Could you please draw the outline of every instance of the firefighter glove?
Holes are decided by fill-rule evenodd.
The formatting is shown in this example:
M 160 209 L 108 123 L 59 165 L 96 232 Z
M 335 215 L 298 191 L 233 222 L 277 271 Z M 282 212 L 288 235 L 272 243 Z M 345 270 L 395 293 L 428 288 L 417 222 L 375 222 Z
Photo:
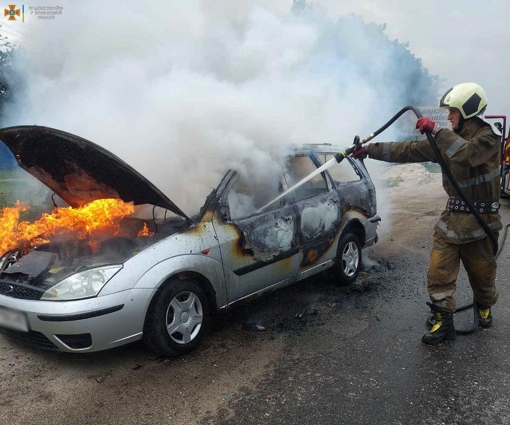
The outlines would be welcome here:
M 363 160 L 367 158 L 368 154 L 368 153 L 365 147 L 362 147 L 352 153 L 351 156 L 352 158 L 357 159 Z
M 434 121 L 429 118 L 425 117 L 421 117 L 423 118 L 419 118 L 416 124 L 416 128 L 419 129 L 421 134 L 423 134 L 426 132 L 433 133 L 431 134 L 435 135 L 440 131 L 441 127 L 438 126 Z

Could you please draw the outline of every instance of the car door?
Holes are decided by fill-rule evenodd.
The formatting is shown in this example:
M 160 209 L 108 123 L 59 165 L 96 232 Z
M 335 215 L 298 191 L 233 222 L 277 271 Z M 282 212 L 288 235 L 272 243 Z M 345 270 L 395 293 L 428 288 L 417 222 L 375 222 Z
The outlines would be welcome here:
M 341 164 L 332 167 L 328 169 L 328 174 L 332 179 L 341 199 L 345 202 L 364 212 L 369 217 L 373 216 L 377 213 L 376 204 L 376 191 L 368 172 L 361 161 L 346 158 Z M 333 158 L 335 153 L 322 152 L 317 154 L 320 165 Z
M 351 158 L 347 158 L 343 162 L 328 169 L 327 173 L 336 187 L 336 191 L 340 199 L 340 203 L 343 213 L 349 210 L 358 212 L 357 218 L 363 225 L 365 229 L 365 241 L 364 246 L 370 246 L 376 241 L 377 235 L 377 227 L 378 223 L 381 219 L 377 214 L 377 208 L 376 191 L 373 183 L 363 163 L 357 160 Z M 324 163 L 333 158 L 335 152 L 321 152 L 316 154 L 320 164 Z
M 288 198 L 284 198 L 262 211 L 256 210 L 285 190 L 285 182 L 280 174 L 275 184 L 262 184 L 236 174 L 221 196 L 220 204 L 217 209 L 213 221 L 220 248 L 225 274 L 229 303 L 263 290 L 271 286 L 283 286 L 293 282 L 296 278 L 299 256 L 296 213 Z
M 338 235 L 341 221 L 341 210 L 339 197 L 326 173 L 321 173 L 302 186 L 292 192 L 294 208 L 296 212 L 298 228 L 298 236 L 300 248 L 300 255 L 298 267 L 298 279 L 303 279 L 315 273 L 332 265 L 336 252 L 334 241 Z M 288 185 L 291 186 L 317 169 L 319 162 L 312 154 L 303 154 L 292 157 L 287 165 Z

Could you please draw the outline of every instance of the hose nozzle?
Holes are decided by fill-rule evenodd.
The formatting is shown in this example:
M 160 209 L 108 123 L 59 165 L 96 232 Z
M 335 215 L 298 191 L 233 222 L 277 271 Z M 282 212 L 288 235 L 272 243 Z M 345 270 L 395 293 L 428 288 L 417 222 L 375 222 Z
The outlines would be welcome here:
M 339 164 L 346 156 L 347 156 L 351 154 L 361 148 L 361 145 L 360 138 L 357 134 L 354 138 L 353 146 L 340 153 L 335 154 L 335 158 Z

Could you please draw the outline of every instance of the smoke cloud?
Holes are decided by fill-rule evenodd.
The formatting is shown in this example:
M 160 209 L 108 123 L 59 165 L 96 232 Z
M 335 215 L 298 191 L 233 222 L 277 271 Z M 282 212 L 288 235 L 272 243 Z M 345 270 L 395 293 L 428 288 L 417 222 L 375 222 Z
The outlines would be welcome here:
M 261 182 L 279 170 L 281 160 L 297 144 L 327 142 L 349 147 L 355 134 L 367 135 L 382 124 L 399 108 L 408 102 L 409 86 L 422 97 L 410 100 L 425 101 L 427 95 L 422 86 L 423 70 L 406 47 L 385 39 L 382 26 L 366 25 L 359 16 L 333 21 L 322 11 L 309 10 L 297 15 L 272 9 L 270 1 L 225 0 L 213 3 L 203 0 L 183 2 L 161 1 L 144 9 L 139 1 L 127 0 L 113 13 L 102 13 L 104 2 L 92 0 L 64 5 L 63 16 L 53 21 L 29 22 L 23 42 L 23 53 L 18 59 L 26 82 L 25 93 L 11 109 L 3 125 L 37 124 L 65 130 L 97 143 L 120 157 L 149 179 L 187 213 L 195 213 L 229 168 L 234 168 L 253 181 Z

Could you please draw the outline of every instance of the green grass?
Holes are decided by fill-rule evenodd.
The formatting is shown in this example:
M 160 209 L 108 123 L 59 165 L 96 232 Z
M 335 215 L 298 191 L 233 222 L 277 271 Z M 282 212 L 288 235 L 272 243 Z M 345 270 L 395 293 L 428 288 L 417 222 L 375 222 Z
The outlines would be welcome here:
M 39 219 L 43 212 L 50 212 L 52 208 L 51 195 L 45 187 L 31 184 L 29 180 L 24 179 L 8 180 L 16 177 L 9 177 L 6 179 L 0 179 L 0 210 L 6 207 L 13 207 L 17 200 L 31 205 L 30 209 L 20 215 L 20 221 L 33 221 Z
M 26 183 L 18 181 L 0 181 L 0 207 L 13 206 L 18 198 L 17 194 L 21 193 L 23 187 Z
M 10 169 L 4 170 L 6 169 L 0 169 L 0 180 L 11 179 L 16 179 L 25 178 L 27 177 L 27 173 L 19 168 L 15 168 L 17 169 Z

